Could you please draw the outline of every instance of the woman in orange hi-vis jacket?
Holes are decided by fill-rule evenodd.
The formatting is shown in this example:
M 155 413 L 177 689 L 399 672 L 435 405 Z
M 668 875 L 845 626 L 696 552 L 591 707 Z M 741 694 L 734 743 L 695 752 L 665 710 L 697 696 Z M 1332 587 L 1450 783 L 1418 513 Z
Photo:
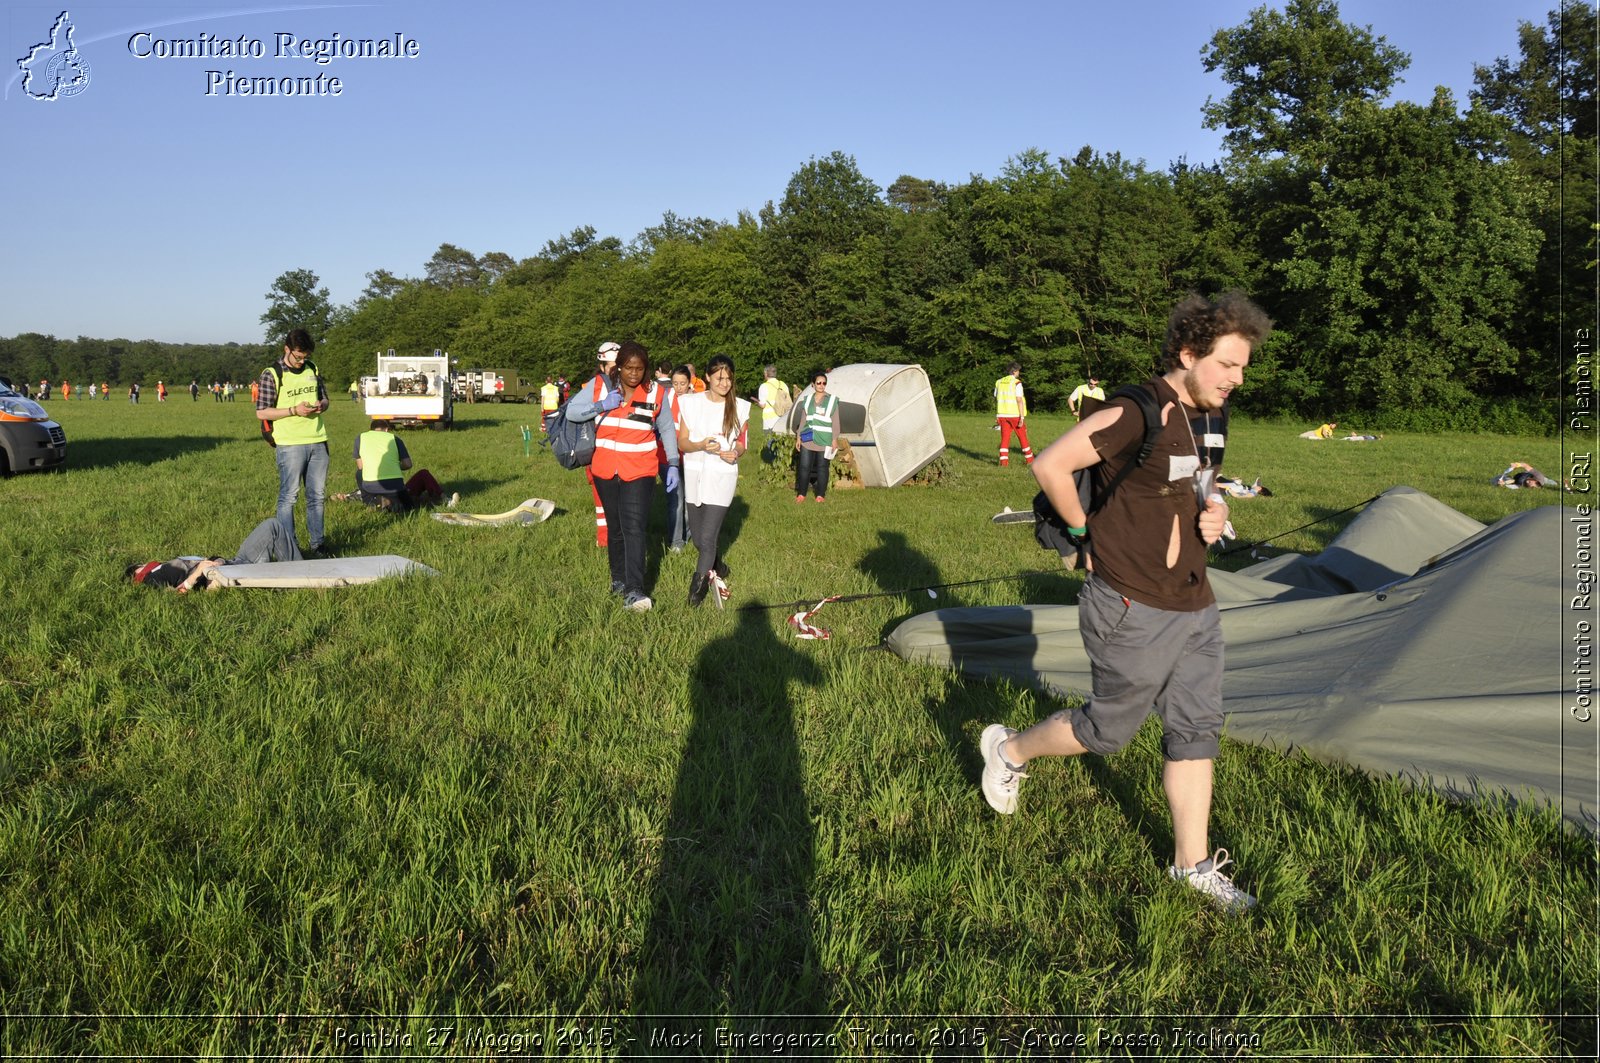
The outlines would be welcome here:
M 677 436 L 665 387 L 648 378 L 648 353 L 642 345 L 631 341 L 621 345 L 616 357 L 617 374 L 614 388 L 581 388 L 568 403 L 568 420 L 580 422 L 596 419 L 595 450 L 589 469 L 607 520 L 611 591 L 622 596 L 625 609 L 647 612 L 653 604 L 644 587 L 647 524 L 658 472 L 658 445 L 664 449 L 667 460 L 666 476 L 668 490 L 677 490 L 679 478 Z M 604 390 L 604 394 L 596 399 L 595 390 Z

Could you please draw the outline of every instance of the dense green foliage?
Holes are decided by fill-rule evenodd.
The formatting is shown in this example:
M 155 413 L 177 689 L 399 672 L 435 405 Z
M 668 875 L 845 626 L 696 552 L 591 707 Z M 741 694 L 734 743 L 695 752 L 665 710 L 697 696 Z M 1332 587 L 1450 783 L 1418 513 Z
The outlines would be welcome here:
M 446 349 L 467 366 L 585 375 L 598 341 L 637 338 L 658 358 L 703 363 L 712 352 L 731 352 L 745 365 L 775 362 L 785 380 L 801 380 L 814 368 L 865 361 L 922 363 L 945 407 L 983 409 L 1008 360 L 1023 363 L 1034 409 L 1051 410 L 1089 372 L 1117 384 L 1141 377 L 1153 366 L 1167 311 L 1184 292 L 1244 288 L 1278 321 L 1237 401 L 1245 412 L 1365 420 L 1375 427 L 1469 427 L 1552 432 L 1570 329 L 1594 322 L 1595 13 L 1581 1 L 1516 30 L 1517 56 L 1475 67 L 1477 88 L 1464 112 L 1442 88 L 1428 105 L 1385 101 L 1410 59 L 1372 29 L 1342 22 L 1335 0 L 1291 0 L 1214 35 L 1200 57 L 1231 89 L 1201 109 L 1206 125 L 1224 130 L 1229 157 L 1212 166 L 1176 161 L 1163 171 L 1086 147 L 1067 158 L 1032 147 L 1003 162 L 997 175 L 949 185 L 904 174 L 882 189 L 840 151 L 806 161 L 774 202 L 725 222 L 666 213 L 630 243 L 583 225 L 525 258 L 443 244 L 415 278 L 376 268 L 358 300 L 334 309 L 311 269 L 286 271 L 269 289 L 265 348 L 218 349 L 26 335 L 0 342 L 0 372 L 19 378 L 244 379 L 256 372 L 278 331 L 297 321 L 325 341 L 317 359 L 337 388 L 371 369 L 375 351 Z
M 4 481 L 7 505 L 28 519 L 0 566 L 11 623 L 0 626 L 0 1057 L 156 1058 L 493 1057 L 520 1033 L 528 1056 L 640 1056 L 652 1029 L 708 1030 L 702 1056 L 720 1057 L 706 1022 L 603 1018 L 661 1012 L 740 1016 L 729 1028 L 911 1034 L 915 1049 L 791 1054 L 922 1059 L 965 1055 L 981 1025 L 994 1057 L 1073 1055 L 1018 1047 L 1025 1029 L 1089 1036 L 1082 1058 L 1234 1056 L 1168 1040 L 1134 1054 L 1094 1038 L 1213 1029 L 1261 1038 L 1249 1055 L 1282 1058 L 1560 1058 L 1592 1051 L 1595 989 L 1594 842 L 1536 806 L 1466 801 L 1224 738 L 1212 832 L 1262 906 L 1245 918 L 1228 918 L 1165 878 L 1171 846 L 1154 721 L 1123 754 L 1036 766 L 1017 816 L 999 819 L 979 796 L 977 734 L 988 721 L 1026 725 L 1059 707 L 1053 699 L 873 651 L 908 615 L 940 606 L 1072 601 L 1080 585 L 1021 528 L 988 521 L 1033 494 L 1026 468 L 998 469 L 988 415 L 946 416 L 948 476 L 935 487 L 830 491 L 828 506 L 795 506 L 788 485 L 743 474 L 726 539 L 736 605 L 877 592 L 882 596 L 823 609 L 831 642 L 792 640 L 778 611 L 689 610 L 690 555 L 650 552 L 657 610 L 629 615 L 608 595 L 584 478 L 521 446 L 525 407 L 474 405 L 450 433 L 408 433 L 410 451 L 476 512 L 502 512 L 531 495 L 555 500 L 558 514 L 535 528 L 462 528 L 332 503 L 328 532 L 346 553 L 409 555 L 440 576 L 326 591 L 233 591 L 185 596 L 128 586 L 123 564 L 188 552 L 228 552 L 273 505 L 277 474 L 245 406 L 60 403 L 73 454 L 70 472 Z M 1493 489 L 1487 480 L 1514 458 L 1560 468 L 1553 439 L 1394 433 L 1364 446 L 1295 441 L 1296 426 L 1238 420 L 1227 465 L 1277 492 L 1234 507 L 1241 536 L 1258 540 L 1317 520 L 1277 545 L 1318 550 L 1340 526 L 1330 515 L 1403 480 L 1483 522 L 1571 495 Z M 330 410 L 335 487 L 347 485 L 360 405 L 341 400 Z M 557 1045 L 561 1015 L 615 1040 L 585 1053 Z M 934 1051 L 939 1021 L 866 1017 L 968 1015 Z M 1049 441 L 1068 418 L 1037 416 L 1035 440 Z M 411 1049 L 351 1039 L 409 1033 Z M 936 598 L 915 588 L 973 580 Z

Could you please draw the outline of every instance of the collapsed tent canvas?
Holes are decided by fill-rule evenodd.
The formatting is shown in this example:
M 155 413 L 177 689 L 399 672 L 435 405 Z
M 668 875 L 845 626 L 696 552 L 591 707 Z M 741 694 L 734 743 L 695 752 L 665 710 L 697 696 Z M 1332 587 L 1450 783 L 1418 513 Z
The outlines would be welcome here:
M 555 511 L 554 502 L 538 498 L 529 498 L 511 510 L 498 514 L 469 514 L 452 511 L 436 512 L 432 515 L 435 521 L 460 526 L 523 526 L 541 523 L 549 518 Z
M 221 587 L 260 588 L 327 588 L 363 584 L 414 573 L 432 576 L 439 573 L 430 567 L 397 555 L 330 558 L 283 562 L 221 566 L 212 571 L 210 578 Z
M 1549 505 L 1510 516 L 1486 528 L 1411 488 L 1394 488 L 1376 500 L 1317 557 L 1278 559 L 1235 573 L 1211 571 L 1226 640 L 1224 702 L 1229 737 L 1414 779 L 1457 795 L 1477 788 L 1554 803 L 1570 820 L 1596 830 L 1596 755 L 1593 729 L 1566 711 L 1580 693 L 1563 638 L 1562 509 Z M 939 610 L 911 618 L 892 632 L 887 644 L 904 658 L 954 666 L 979 676 L 1002 676 L 1056 693 L 1088 695 L 1092 678 L 1077 626 L 1077 607 L 1032 605 Z

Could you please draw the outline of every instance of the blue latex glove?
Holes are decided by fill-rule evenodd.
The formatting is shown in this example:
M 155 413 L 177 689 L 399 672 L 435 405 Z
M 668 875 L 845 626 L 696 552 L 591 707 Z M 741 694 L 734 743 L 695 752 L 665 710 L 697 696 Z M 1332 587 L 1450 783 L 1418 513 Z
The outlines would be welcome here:
M 680 481 L 680 470 L 675 466 L 668 466 L 666 470 L 665 482 L 667 492 L 671 493 L 675 492 L 679 489 Z
M 623 403 L 623 396 L 620 390 L 608 391 L 604 398 L 598 403 L 599 409 L 603 412 L 609 412 L 615 409 Z

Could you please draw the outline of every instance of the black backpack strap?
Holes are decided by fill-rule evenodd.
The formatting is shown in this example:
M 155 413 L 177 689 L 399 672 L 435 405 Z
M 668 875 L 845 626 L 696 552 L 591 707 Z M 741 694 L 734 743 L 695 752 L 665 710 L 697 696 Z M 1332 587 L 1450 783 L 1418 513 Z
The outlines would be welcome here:
M 1133 455 L 1132 460 L 1126 460 L 1113 478 L 1094 493 L 1092 504 L 1085 511 L 1091 513 L 1100 510 L 1116 489 L 1135 467 L 1142 466 L 1153 452 L 1162 430 L 1159 402 L 1151 392 L 1142 386 L 1131 385 L 1118 389 L 1104 405 L 1120 398 L 1127 398 L 1137 406 L 1144 418 L 1145 432 L 1137 448 L 1128 452 Z M 1097 408 L 1102 404 L 1095 402 Z

